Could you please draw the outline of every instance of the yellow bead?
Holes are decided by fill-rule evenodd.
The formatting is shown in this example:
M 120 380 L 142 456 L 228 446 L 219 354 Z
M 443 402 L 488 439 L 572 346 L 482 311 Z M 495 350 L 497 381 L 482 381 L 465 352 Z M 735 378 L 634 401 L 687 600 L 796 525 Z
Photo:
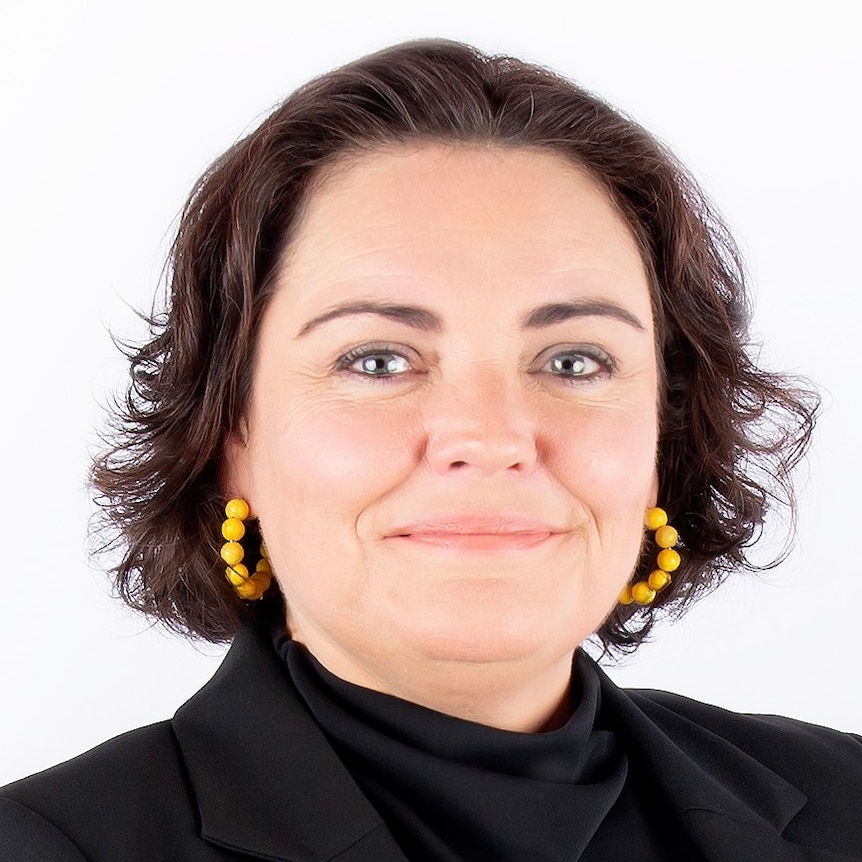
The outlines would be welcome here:
M 667 524 L 668 518 L 667 514 L 662 508 L 654 507 L 647 510 L 645 515 L 644 524 L 648 530 L 655 530 Z
M 258 562 L 256 566 L 256 572 L 264 572 L 271 575 L 271 566 L 266 558 L 261 558 Z
M 249 516 L 250 511 L 248 503 L 244 500 L 239 498 L 229 500 L 225 507 L 225 513 L 228 519 L 233 518 L 241 520 L 246 520 Z
M 681 560 L 679 553 L 672 549 L 667 548 L 662 550 L 657 557 L 658 567 L 667 572 L 673 572 L 679 567 Z
M 222 534 L 225 539 L 229 541 L 235 541 L 241 539 L 245 534 L 245 527 L 240 519 L 231 517 L 225 520 L 222 525 Z
M 655 599 L 656 593 L 646 581 L 640 581 L 631 586 L 631 593 L 634 601 L 641 605 L 648 605 Z
M 244 551 L 241 545 L 235 541 L 230 541 L 221 546 L 220 555 L 222 560 L 230 566 L 236 565 L 241 562 L 244 556 Z
M 671 548 L 677 543 L 679 538 L 678 531 L 672 526 L 666 525 L 657 529 L 655 533 L 655 540 L 657 545 L 662 548 Z
M 630 605 L 633 601 L 631 589 L 627 584 L 621 592 L 618 599 L 618 602 L 623 605 Z
M 249 579 L 249 572 L 247 567 L 241 563 L 225 568 L 225 574 L 228 580 L 235 586 L 243 583 Z
M 671 576 L 667 572 L 660 569 L 652 571 L 649 576 L 647 582 L 650 588 L 656 591 L 659 591 L 669 584 L 671 580 Z
M 271 581 L 271 577 L 270 573 L 257 571 L 251 576 L 250 580 L 258 586 L 262 594 L 264 592 L 269 588 Z
M 248 580 L 234 586 L 236 593 L 242 598 L 248 600 L 254 600 L 260 597 L 261 593 L 257 585 Z

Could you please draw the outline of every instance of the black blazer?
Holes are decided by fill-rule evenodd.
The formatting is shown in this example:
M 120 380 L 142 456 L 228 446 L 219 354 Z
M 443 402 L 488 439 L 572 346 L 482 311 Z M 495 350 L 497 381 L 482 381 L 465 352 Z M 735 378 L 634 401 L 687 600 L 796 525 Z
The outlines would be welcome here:
M 0 789 L 0 862 L 220 862 L 259 859 L 299 862 L 407 862 L 382 820 L 356 785 L 299 698 L 267 638 L 251 629 L 240 632 L 215 677 L 168 721 L 132 731 L 66 763 Z M 742 716 L 663 692 L 621 690 L 601 674 L 602 700 L 627 751 L 631 768 L 650 776 L 667 815 L 708 862 L 860 862 L 862 858 L 862 738 L 777 717 Z M 632 836 L 632 859 L 637 860 L 637 838 Z

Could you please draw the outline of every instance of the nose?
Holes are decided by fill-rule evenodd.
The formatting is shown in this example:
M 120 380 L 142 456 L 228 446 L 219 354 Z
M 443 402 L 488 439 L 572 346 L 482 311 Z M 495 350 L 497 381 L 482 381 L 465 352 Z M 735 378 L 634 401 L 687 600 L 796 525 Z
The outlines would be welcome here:
M 436 473 L 470 472 L 482 475 L 491 475 L 501 472 L 526 473 L 537 464 L 536 424 L 523 393 L 515 385 L 501 380 L 494 375 L 484 375 L 468 381 L 453 382 L 436 390 L 431 403 L 426 403 L 424 412 L 426 431 L 426 460 Z

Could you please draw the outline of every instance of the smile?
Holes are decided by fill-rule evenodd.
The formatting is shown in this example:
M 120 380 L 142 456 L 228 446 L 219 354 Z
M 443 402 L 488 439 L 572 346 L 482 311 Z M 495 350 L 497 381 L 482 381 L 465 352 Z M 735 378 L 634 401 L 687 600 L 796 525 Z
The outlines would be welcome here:
M 555 536 L 568 531 L 541 520 L 521 515 L 500 512 L 483 514 L 452 514 L 437 516 L 405 525 L 389 533 L 387 538 L 402 543 L 446 550 L 482 552 L 495 552 L 528 550 L 542 545 Z
M 546 531 L 544 532 L 489 533 L 429 532 L 417 532 L 389 537 L 398 541 L 437 548 L 464 551 L 486 551 L 495 552 L 531 549 L 543 544 L 557 533 Z

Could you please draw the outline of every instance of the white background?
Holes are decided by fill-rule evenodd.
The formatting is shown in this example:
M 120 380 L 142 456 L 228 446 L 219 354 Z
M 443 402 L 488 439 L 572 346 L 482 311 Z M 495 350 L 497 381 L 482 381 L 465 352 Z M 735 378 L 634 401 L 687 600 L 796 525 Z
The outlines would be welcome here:
M 216 668 L 221 648 L 191 644 L 158 632 L 110 598 L 106 579 L 86 557 L 88 453 L 96 446 L 102 404 L 126 373 L 107 333 L 138 340 L 145 332 L 129 308 L 150 306 L 174 218 L 198 173 L 275 103 L 309 77 L 389 43 L 422 36 L 447 36 L 550 65 L 609 98 L 674 146 L 727 217 L 747 256 L 757 301 L 755 324 L 768 364 L 810 374 L 824 390 L 826 407 L 802 481 L 800 542 L 781 570 L 732 582 L 611 675 L 623 684 L 668 688 L 739 710 L 779 712 L 847 729 L 862 730 L 858 635 L 862 580 L 856 549 L 860 534 L 860 275 L 860 61 L 851 2 L 588 2 L 436 2 L 432 4 L 182 0 L 135 2 L 6 0 L 0 20 L 0 201 L 2 368 L 2 564 L 0 574 L 0 783 L 73 755 L 127 728 L 168 717 Z

